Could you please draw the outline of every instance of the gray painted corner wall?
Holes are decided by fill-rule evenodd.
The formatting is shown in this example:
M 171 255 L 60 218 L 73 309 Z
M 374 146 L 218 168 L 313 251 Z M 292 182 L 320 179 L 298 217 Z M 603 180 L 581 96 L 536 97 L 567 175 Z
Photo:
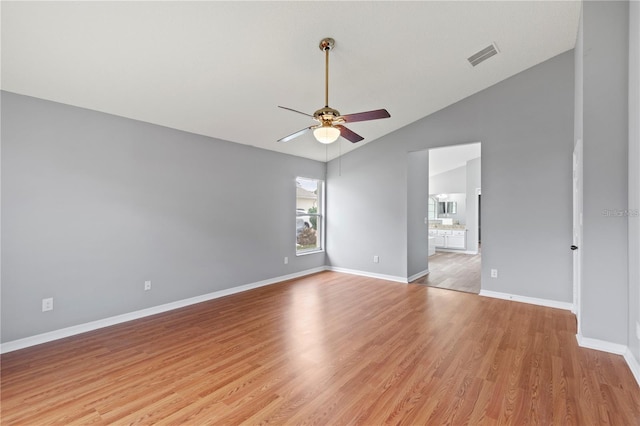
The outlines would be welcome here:
M 429 194 L 455 193 L 466 193 L 467 175 L 466 166 L 462 166 L 455 169 L 450 170 L 429 177 Z
M 402 278 L 407 278 L 407 151 L 395 150 L 384 144 L 370 143 L 352 152 L 358 152 L 359 156 L 348 154 L 327 164 L 327 259 L 330 266 Z M 379 263 L 373 263 L 372 259 L 374 255 L 379 256 Z M 367 149 L 370 145 L 373 149 Z
M 630 211 L 640 211 L 640 2 L 630 2 L 629 44 L 629 194 L 628 207 Z M 636 334 L 636 328 L 640 321 L 640 220 L 638 216 L 631 215 L 628 219 L 629 243 L 629 314 L 628 335 L 629 347 L 636 360 L 640 365 L 640 340 Z
M 2 289 L 2 343 L 13 340 L 238 286 L 325 266 L 325 253 L 295 257 L 295 176 L 325 179 L 326 164 L 91 111 L 2 91 Z M 54 311 L 41 313 L 41 298 L 54 297 Z M 143 281 L 152 280 L 152 291 L 143 292 Z M 284 265 L 283 256 L 289 256 L 289 265 Z
M 584 168 L 583 239 L 582 246 L 583 264 L 581 302 L 581 332 L 584 337 L 627 345 L 628 335 L 628 225 L 626 217 L 606 215 L 604 211 L 625 211 L 628 206 L 628 85 L 629 2 L 616 1 L 590 1 L 583 3 L 582 24 L 582 47 L 583 51 L 582 68 L 577 70 L 583 80 L 582 94 L 578 93 L 583 99 L 583 117 L 577 119 L 577 127 L 582 129 L 584 153 Z
M 407 239 L 407 274 L 408 278 L 424 274 L 428 269 L 428 205 L 429 193 L 424 190 L 424 182 L 429 182 L 429 153 L 426 149 L 422 151 L 412 152 L 408 153 L 407 202 L 407 227 L 406 231 Z
M 574 52 L 574 148 L 578 141 L 579 140 L 583 140 L 583 128 L 584 114 L 583 110 L 584 96 L 584 78 L 583 74 L 584 64 L 584 27 L 583 23 L 584 7 L 581 7 L 578 27 L 578 31 Z
M 333 266 L 406 278 L 408 274 L 407 261 L 410 235 L 417 230 L 408 224 L 409 193 L 428 192 L 427 182 L 421 188 L 406 181 L 410 177 L 406 157 L 409 152 L 464 143 L 482 142 L 482 197 L 483 254 L 482 289 L 565 302 L 572 301 L 571 266 L 571 177 L 574 85 L 573 76 L 573 51 L 562 54 L 347 154 L 340 159 L 331 161 L 327 167 L 329 236 L 327 242 L 329 263 Z M 489 278 L 489 268 L 499 268 L 498 279 Z M 380 255 L 380 264 L 371 263 L 372 255 Z

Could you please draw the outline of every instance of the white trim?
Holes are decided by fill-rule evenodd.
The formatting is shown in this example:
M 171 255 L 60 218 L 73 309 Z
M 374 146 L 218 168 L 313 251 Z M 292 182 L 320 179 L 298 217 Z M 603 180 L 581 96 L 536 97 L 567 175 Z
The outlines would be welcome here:
M 478 251 L 465 250 L 455 249 L 437 248 L 435 253 L 440 252 L 457 253 L 462 254 L 475 255 L 479 253 Z
M 602 351 L 618 355 L 622 355 L 633 375 L 639 386 L 640 384 L 640 364 L 628 347 L 622 344 L 619 344 L 592 338 L 586 338 L 580 334 L 576 334 L 576 339 L 580 347 Z
M 110 326 L 146 317 L 214 299 L 265 286 L 292 279 L 298 278 L 327 270 L 327 266 L 323 266 L 303 271 L 239 286 L 202 295 L 132 312 L 103 319 L 48 332 L 24 338 L 4 343 L 0 345 L 0 353 L 5 353 L 52 341 Z
M 491 291 L 487 290 L 481 290 L 479 294 L 481 296 L 501 299 L 537 305 L 542 306 L 567 310 L 571 311 L 573 308 L 573 304 L 568 302 L 563 302 L 552 300 L 523 296 Z
M 320 253 L 325 253 L 325 250 L 322 248 L 318 248 L 320 249 L 310 249 L 298 251 L 296 249 L 296 256 L 303 256 L 315 254 Z
M 576 338 L 579 346 L 582 347 L 602 351 L 619 355 L 624 355 L 628 350 L 626 345 L 614 343 L 597 339 L 583 337 L 581 334 L 576 334 Z
M 372 273 L 364 271 L 355 270 L 344 268 L 338 267 L 334 267 L 330 266 L 327 270 L 338 272 L 367 277 L 403 283 L 408 283 L 407 278 L 400 277 L 382 274 Z
M 407 280 L 410 283 L 429 274 L 429 270 L 427 269 L 420 272 L 409 277 Z
M 633 355 L 629 348 L 626 349 L 623 356 L 639 386 L 640 386 L 640 364 Z

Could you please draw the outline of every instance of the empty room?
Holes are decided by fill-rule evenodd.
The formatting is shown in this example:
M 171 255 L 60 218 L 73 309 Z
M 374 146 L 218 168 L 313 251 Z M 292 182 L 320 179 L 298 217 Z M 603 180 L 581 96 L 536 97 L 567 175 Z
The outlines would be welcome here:
M 0 425 L 95 424 L 451 424 L 640 425 L 640 1 L 164 1 L 126 2 L 0 1 L 1 46 L 0 137 Z M 462 158 L 439 157 L 437 172 L 430 157 L 457 147 L 478 147 Z

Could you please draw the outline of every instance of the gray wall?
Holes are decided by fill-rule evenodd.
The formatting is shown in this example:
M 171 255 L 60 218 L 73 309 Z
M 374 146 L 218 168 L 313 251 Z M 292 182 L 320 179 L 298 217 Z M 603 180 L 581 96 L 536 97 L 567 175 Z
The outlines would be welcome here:
M 406 158 L 408 152 L 463 143 L 482 142 L 483 238 L 482 289 L 566 302 L 572 301 L 571 262 L 571 165 L 573 129 L 573 52 L 569 51 L 351 152 L 343 157 L 341 171 L 336 160 L 328 164 L 328 259 L 332 266 L 407 278 L 407 241 L 414 229 L 406 220 L 414 214 L 408 211 L 408 168 Z M 499 279 L 488 278 L 490 268 L 499 268 Z M 372 255 L 380 255 L 380 264 L 371 263 Z M 429 186 L 424 181 L 422 189 L 427 194 Z M 411 194 L 420 189 L 411 183 Z
M 445 172 L 434 175 L 429 178 L 429 194 L 455 193 L 466 193 L 466 186 L 467 173 L 466 166 L 462 166 L 455 169 L 449 170 Z
M 428 219 L 425 225 L 425 218 L 428 218 L 428 200 L 429 194 L 423 191 L 424 186 L 423 182 L 429 181 L 429 154 L 427 150 L 412 152 L 408 153 L 407 206 L 407 222 L 408 230 L 412 231 L 407 233 L 407 273 L 409 277 L 422 273 L 428 270 Z
M 582 94 L 577 94 L 583 98 L 583 117 L 577 120 L 581 122 L 584 151 L 584 187 L 583 221 L 584 227 L 582 248 L 583 264 L 581 300 L 582 336 L 626 345 L 628 336 L 628 229 L 626 217 L 608 216 L 602 213 L 606 210 L 626 210 L 628 206 L 628 51 L 629 3 L 616 1 L 604 2 L 583 2 L 582 41 L 583 56 L 581 73 L 583 81 Z
M 578 140 L 583 140 L 583 130 L 584 114 L 583 109 L 584 95 L 583 91 L 584 81 L 583 71 L 584 65 L 584 27 L 583 23 L 584 7 L 581 8 L 578 31 L 574 52 L 574 147 Z
M 378 274 L 390 275 L 402 279 L 407 279 L 407 216 L 407 169 L 408 165 L 407 154 L 410 150 L 376 149 L 381 144 L 373 142 L 366 145 L 342 157 L 342 168 L 339 159 L 327 163 L 327 259 L 330 266 Z M 412 193 L 428 193 L 427 183 L 425 180 L 423 188 L 412 186 Z M 372 259 L 374 255 L 379 256 L 379 263 L 373 263 Z
M 12 340 L 204 294 L 325 265 L 325 253 L 295 257 L 295 176 L 325 178 L 325 164 L 60 104 L 2 92 L 2 342 Z M 54 297 L 54 312 L 41 312 L 41 298 Z M 143 281 L 152 280 L 152 291 L 143 292 Z M 284 265 L 283 256 L 289 256 L 289 265 Z
M 583 71 L 584 65 L 583 20 L 583 9 L 581 6 L 576 44 L 574 50 L 574 150 L 579 140 L 583 141 Z M 582 304 L 580 293 L 583 287 L 578 288 L 574 288 L 573 300 L 574 302 L 574 312 L 576 313 L 577 329 L 578 334 L 581 334 L 582 318 L 581 320 Z M 579 264 L 584 265 L 583 252 L 581 248 L 575 254 L 579 259 Z M 572 242 L 581 246 L 583 241 L 578 241 L 572 236 Z M 577 209 L 583 211 L 583 200 L 581 200 L 582 204 Z M 583 273 L 582 266 L 579 272 Z M 573 279 L 577 279 L 574 274 Z
M 629 203 L 629 211 L 640 211 L 640 2 L 630 2 L 629 55 Z M 640 324 L 640 220 L 638 216 L 631 215 L 628 219 L 629 233 L 629 330 L 628 335 L 629 347 L 637 362 L 640 362 L 640 342 L 636 333 L 636 324 Z

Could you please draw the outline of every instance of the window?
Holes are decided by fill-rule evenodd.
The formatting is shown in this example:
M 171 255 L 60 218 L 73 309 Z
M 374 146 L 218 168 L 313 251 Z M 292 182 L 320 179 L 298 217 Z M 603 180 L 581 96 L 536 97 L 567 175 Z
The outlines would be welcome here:
M 323 181 L 309 178 L 297 177 L 296 180 L 296 254 L 303 254 L 315 252 L 323 250 L 323 242 L 324 238 L 323 231 L 324 226 L 323 185 Z
M 435 220 L 437 219 L 436 210 L 437 203 L 434 197 L 429 196 L 428 207 L 428 219 L 431 220 Z

